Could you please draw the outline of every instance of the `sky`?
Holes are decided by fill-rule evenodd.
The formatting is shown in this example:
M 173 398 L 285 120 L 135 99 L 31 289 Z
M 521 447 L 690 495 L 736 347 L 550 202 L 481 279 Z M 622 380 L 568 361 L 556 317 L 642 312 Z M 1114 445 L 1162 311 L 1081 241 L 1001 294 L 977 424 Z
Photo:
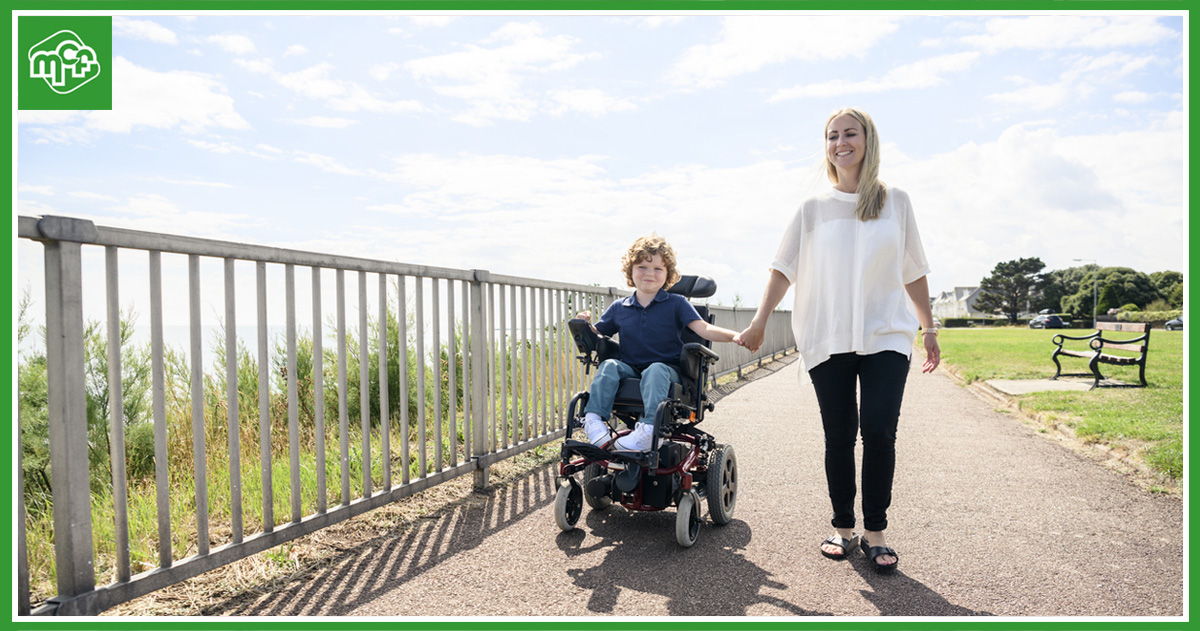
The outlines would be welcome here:
M 843 106 L 861 107 L 874 118 L 883 144 L 881 179 L 909 193 L 930 265 L 931 293 L 977 285 L 999 261 L 1038 256 L 1051 271 L 1079 265 L 1078 259 L 1144 271 L 1187 270 L 1186 21 L 1179 13 L 801 13 L 511 14 L 132 14 L 113 17 L 113 111 L 15 111 L 15 202 L 21 216 L 68 215 L 111 226 L 576 283 L 624 287 L 619 258 L 636 238 L 656 231 L 674 245 L 682 272 L 714 277 L 719 304 L 757 305 L 783 231 L 803 198 L 830 186 L 821 169 L 827 115 Z M 41 282 L 41 246 L 18 242 L 14 292 Z

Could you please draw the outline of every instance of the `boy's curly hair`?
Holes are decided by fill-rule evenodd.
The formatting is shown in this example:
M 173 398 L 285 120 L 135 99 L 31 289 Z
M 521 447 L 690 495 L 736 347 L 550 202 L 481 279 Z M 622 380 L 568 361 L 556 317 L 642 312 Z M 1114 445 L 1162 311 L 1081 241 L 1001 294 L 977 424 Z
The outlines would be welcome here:
M 633 268 L 639 262 L 652 259 L 654 255 L 660 255 L 666 268 L 667 276 L 663 289 L 668 289 L 682 278 L 676 268 L 676 260 L 674 251 L 664 238 L 653 233 L 649 236 L 642 237 L 636 240 L 625 255 L 622 262 L 622 269 L 629 287 L 636 287 L 632 277 Z

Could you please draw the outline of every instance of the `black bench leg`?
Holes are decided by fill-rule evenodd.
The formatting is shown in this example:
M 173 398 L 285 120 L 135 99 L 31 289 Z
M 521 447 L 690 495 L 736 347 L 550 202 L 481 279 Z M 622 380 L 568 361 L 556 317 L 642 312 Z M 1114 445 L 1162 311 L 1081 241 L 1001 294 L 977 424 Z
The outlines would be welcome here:
M 1098 387 L 1103 377 L 1099 369 L 1099 355 L 1097 354 L 1089 363 L 1089 368 L 1093 373 L 1095 380 L 1091 389 Z
M 1144 359 L 1139 365 L 1139 377 L 1142 387 L 1147 387 L 1147 383 L 1145 377 L 1145 364 Z
M 1057 359 L 1060 349 L 1056 349 L 1052 355 L 1052 360 L 1056 366 L 1056 371 L 1055 375 L 1050 380 L 1057 380 L 1061 373 L 1061 365 L 1058 359 Z

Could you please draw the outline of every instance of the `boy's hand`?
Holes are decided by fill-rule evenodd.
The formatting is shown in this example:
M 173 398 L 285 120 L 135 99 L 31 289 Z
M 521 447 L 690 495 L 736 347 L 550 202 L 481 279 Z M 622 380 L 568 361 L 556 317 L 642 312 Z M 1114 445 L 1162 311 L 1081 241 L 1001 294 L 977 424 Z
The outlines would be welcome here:
M 585 321 L 590 322 L 591 316 L 590 311 L 585 310 L 580 312 L 576 315 L 576 319 L 580 319 Z

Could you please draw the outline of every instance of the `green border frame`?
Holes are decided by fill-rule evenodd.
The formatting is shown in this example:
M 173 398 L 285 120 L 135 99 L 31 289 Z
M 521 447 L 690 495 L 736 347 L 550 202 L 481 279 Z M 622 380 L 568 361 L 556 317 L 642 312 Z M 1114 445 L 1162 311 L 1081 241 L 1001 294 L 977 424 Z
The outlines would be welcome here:
M 1200 7 L 1200 0 L 840 0 L 351 0 L 3 0 L 10 19 L 16 11 L 109 12 L 138 11 L 207 11 L 236 14 L 241 11 L 366 11 L 471 10 L 538 12 L 559 11 L 658 11 L 681 10 L 710 12 L 828 10 L 940 12 L 961 11 L 1104 11 L 1183 11 L 1190 31 L 1190 10 Z M 377 621 L 345 618 L 279 620 L 166 618 L 151 621 L 122 618 L 94 618 L 67 621 L 50 618 L 32 618 L 15 621 L 15 588 L 12 570 L 4 572 L 0 582 L 13 606 L 10 618 L 0 620 L 0 629 L 76 630 L 81 629 L 255 629 L 288 631 L 332 628 L 466 630 L 568 629 L 584 631 L 607 629 L 635 630 L 648 629 L 699 631 L 802 629 L 850 629 L 900 631 L 1047 630 L 1129 630 L 1133 631 L 1200 630 L 1200 624 L 1190 619 L 1191 576 L 1196 566 L 1190 555 L 1185 561 L 1185 612 L 1183 620 L 1160 621 L 1099 619 L 1095 620 L 980 620 L 927 618 L 892 621 L 855 619 L 775 620 L 749 617 L 737 620 L 680 621 L 669 618 L 598 620 L 590 617 L 577 620 L 488 619 L 446 621 L 387 619 Z M 1188 181 L 1200 171 L 1190 160 L 1190 150 L 1196 143 L 1188 106 Z M 11 468 L 4 473 L 6 506 L 13 506 L 13 482 Z M 12 337 L 15 325 L 11 309 L 7 316 L 10 334 L 2 342 L 10 357 L 14 351 Z M 16 111 L 15 103 L 5 135 L 11 160 Z M 7 255 L 11 265 L 14 249 L 13 210 L 8 223 Z M 1185 459 L 1184 488 L 1184 521 L 1189 524 L 1191 514 L 1187 491 L 1188 472 Z M 15 568 L 15 551 L 5 545 L 1 554 L 7 568 Z M 1197 73 L 1187 46 L 1188 93 Z M 13 51 L 12 29 L 2 29 L 5 50 Z M 10 517 L 0 527 L 6 542 L 13 540 Z M 12 361 L 0 368 L 9 384 L 14 383 Z M 1200 268 L 1191 261 L 1189 240 L 1186 278 Z M 12 175 L 4 185 L 10 200 L 14 198 Z M 11 434 L 4 438 L 5 453 L 12 453 Z M 1186 416 L 1189 389 L 1195 379 L 1189 378 L 1184 396 Z M 2 281 L 12 293 L 11 271 Z M 13 59 L 6 73 L 11 87 Z M 1185 358 L 1197 344 L 1190 341 Z

